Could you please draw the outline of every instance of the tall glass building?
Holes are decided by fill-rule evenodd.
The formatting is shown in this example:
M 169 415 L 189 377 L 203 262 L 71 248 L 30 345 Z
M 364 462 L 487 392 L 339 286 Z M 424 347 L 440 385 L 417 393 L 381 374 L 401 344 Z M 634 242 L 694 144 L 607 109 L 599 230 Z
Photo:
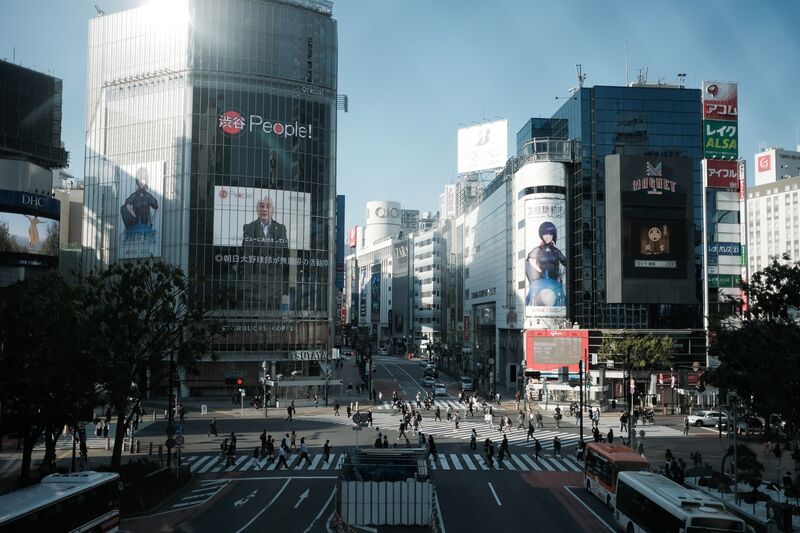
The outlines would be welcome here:
M 521 129 L 517 137 L 518 149 L 531 139 L 541 137 L 574 140 L 576 161 L 570 166 L 568 206 L 571 231 L 568 261 L 569 269 L 568 306 L 570 319 L 584 328 L 625 328 L 648 329 L 702 328 L 702 170 L 702 107 L 700 90 L 664 85 L 620 87 L 602 86 L 580 88 L 550 119 L 533 118 Z M 693 244 L 695 266 L 690 272 L 695 278 L 695 296 L 680 303 L 611 303 L 607 293 L 606 202 L 606 156 L 615 155 L 660 158 L 688 158 L 692 168 L 693 227 L 684 228 L 686 240 Z M 659 278 L 657 269 L 652 270 L 653 279 Z
M 86 179 L 83 243 L 85 271 L 112 263 L 153 256 L 179 266 L 200 283 L 200 297 L 213 316 L 226 320 L 231 330 L 217 348 L 221 360 L 202 364 L 200 375 L 183 382 L 185 395 L 223 391 L 225 378 L 244 377 L 246 386 L 258 386 L 264 360 L 267 375 L 306 375 L 305 386 L 313 386 L 328 365 L 333 331 L 336 174 L 337 23 L 332 17 L 331 2 L 316 0 L 185 0 L 147 6 L 96 18 L 90 22 L 86 126 Z

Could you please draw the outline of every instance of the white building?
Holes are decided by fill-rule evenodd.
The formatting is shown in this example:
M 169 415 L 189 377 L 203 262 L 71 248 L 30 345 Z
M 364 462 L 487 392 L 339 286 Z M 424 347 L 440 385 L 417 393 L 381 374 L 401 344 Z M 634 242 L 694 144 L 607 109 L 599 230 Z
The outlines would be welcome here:
M 439 208 L 440 218 L 444 220 L 451 219 L 456 217 L 457 193 L 457 186 L 454 184 L 447 184 L 443 193 L 439 197 Z
M 761 185 L 796 176 L 800 176 L 800 146 L 798 146 L 798 151 L 785 150 L 779 147 L 774 147 L 755 155 L 755 185 Z
M 800 259 L 800 170 L 797 176 L 755 186 L 747 190 L 747 227 L 749 247 L 748 254 L 748 266 L 750 275 L 766 267 L 773 258 L 779 258 L 785 253 L 789 253 L 793 261 Z

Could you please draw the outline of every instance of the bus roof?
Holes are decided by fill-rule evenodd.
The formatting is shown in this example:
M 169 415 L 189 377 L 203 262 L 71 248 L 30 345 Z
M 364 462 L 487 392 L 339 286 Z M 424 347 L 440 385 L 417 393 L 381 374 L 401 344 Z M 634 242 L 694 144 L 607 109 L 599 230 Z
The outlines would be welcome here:
M 599 454 L 610 457 L 614 462 L 628 462 L 650 464 L 647 460 L 631 448 L 622 444 L 591 442 L 587 444 L 587 449 L 593 450 Z
M 86 471 L 77 473 L 65 474 L 54 474 L 44 477 L 40 483 L 0 496 L 0 524 L 33 511 L 54 501 L 76 494 L 103 483 L 118 480 L 119 476 L 115 473 Z
M 625 471 L 619 473 L 619 481 L 624 481 L 629 485 L 646 494 L 663 500 L 674 506 L 687 511 L 694 509 L 706 512 L 725 511 L 724 504 L 715 498 L 701 491 L 687 488 L 660 474 L 643 471 Z

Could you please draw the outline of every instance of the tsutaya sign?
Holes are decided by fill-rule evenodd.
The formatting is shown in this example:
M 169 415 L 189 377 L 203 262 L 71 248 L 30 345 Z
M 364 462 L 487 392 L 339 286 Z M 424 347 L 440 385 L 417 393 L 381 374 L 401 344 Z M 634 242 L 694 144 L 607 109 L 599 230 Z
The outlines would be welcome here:
M 299 350 L 290 352 L 290 359 L 295 360 L 320 360 L 327 359 L 327 354 L 325 350 Z
M 307 139 L 312 139 L 312 125 L 308 124 L 300 125 L 297 121 L 294 124 L 277 121 L 267 121 L 260 115 L 251 114 L 247 118 L 238 111 L 234 110 L 227 110 L 219 115 L 218 127 L 224 133 L 230 135 L 236 135 L 240 134 L 247 128 L 248 133 L 258 130 L 285 138 L 292 137 Z

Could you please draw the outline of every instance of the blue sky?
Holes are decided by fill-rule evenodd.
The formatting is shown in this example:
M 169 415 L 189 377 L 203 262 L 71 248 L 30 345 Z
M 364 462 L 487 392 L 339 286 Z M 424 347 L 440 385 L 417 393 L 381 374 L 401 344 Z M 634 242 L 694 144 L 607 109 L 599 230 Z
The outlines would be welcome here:
M 634 79 L 639 67 L 648 67 L 648 80 L 674 82 L 678 72 L 687 73 L 686 86 L 699 88 L 703 79 L 739 81 L 740 156 L 747 158 L 750 173 L 759 144 L 795 148 L 800 120 L 800 36 L 795 25 L 800 21 L 800 2 L 729 0 L 639 2 L 615 0 L 510 1 L 454 0 L 335 0 L 333 13 L 339 24 L 339 92 L 350 96 L 350 112 L 338 114 L 338 192 L 347 196 L 347 225 L 363 224 L 364 205 L 368 200 L 389 199 L 401 202 L 404 207 L 435 211 L 442 188 L 456 179 L 456 135 L 458 127 L 498 117 L 509 119 L 509 142 L 530 116 L 550 116 L 576 81 L 575 64 L 582 63 L 587 85 L 624 85 L 627 35 L 629 78 Z M 17 63 L 55 75 L 64 81 L 63 139 L 71 155 L 71 170 L 82 178 L 88 19 L 96 16 L 95 3 L 109 13 L 141 5 L 145 0 L 3 0 L 0 21 L 0 56 L 10 59 L 15 52 Z

